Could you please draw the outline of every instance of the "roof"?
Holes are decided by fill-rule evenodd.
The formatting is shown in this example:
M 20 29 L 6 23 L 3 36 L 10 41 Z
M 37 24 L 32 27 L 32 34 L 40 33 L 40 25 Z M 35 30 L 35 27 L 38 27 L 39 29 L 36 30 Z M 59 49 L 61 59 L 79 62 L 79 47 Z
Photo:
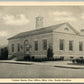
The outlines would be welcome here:
M 54 30 L 65 24 L 69 26 L 77 35 L 79 33 L 68 23 L 63 23 L 59 24 L 46 27 L 40 28 L 41 29 L 36 29 L 31 31 L 23 32 L 12 37 L 7 40 L 16 39 L 22 37 L 28 36 L 37 35 L 44 33 L 49 33 L 54 31 L 52 30 Z

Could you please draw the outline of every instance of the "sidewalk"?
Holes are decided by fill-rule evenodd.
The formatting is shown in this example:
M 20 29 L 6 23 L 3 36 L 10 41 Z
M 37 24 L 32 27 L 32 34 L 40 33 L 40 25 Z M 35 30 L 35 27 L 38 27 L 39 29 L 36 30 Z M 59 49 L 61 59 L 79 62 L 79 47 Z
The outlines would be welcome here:
M 63 62 L 56 64 L 54 67 L 66 68 L 77 69 L 84 69 L 84 64 L 73 64 L 72 61 L 68 61 L 64 62 L 63 60 Z
M 20 61 L 8 60 L 0 60 L 0 63 L 7 63 L 16 64 L 20 64 L 31 65 L 34 63 L 32 62 L 24 61 Z
M 21 61 L 7 60 L 0 60 L 0 63 L 6 63 L 17 64 L 21 64 L 30 65 L 34 64 L 39 65 L 47 65 L 52 67 L 53 66 L 54 67 L 65 68 L 78 69 L 84 69 L 84 64 L 81 65 L 77 64 L 73 64 L 72 61 L 53 61 L 39 62 L 33 62 L 25 61 Z
M 39 63 L 37 64 L 43 65 L 47 65 L 55 67 L 63 68 L 67 68 L 70 69 L 68 68 L 73 69 L 84 69 L 84 64 L 73 64 L 72 61 L 47 61 L 45 62 Z

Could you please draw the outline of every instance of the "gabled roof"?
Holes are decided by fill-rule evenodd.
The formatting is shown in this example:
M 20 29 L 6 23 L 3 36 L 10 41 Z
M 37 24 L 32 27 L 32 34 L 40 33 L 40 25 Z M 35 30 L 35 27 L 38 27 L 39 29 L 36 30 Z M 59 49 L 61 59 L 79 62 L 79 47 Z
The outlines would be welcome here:
M 38 35 L 43 33 L 47 33 L 54 32 L 52 31 L 60 27 L 65 24 L 69 26 L 77 35 L 79 33 L 68 23 L 62 23 L 60 24 L 54 25 L 46 27 L 40 28 L 41 29 L 37 29 L 30 31 L 24 32 L 16 35 L 8 39 L 9 40 L 18 38 L 26 36 Z

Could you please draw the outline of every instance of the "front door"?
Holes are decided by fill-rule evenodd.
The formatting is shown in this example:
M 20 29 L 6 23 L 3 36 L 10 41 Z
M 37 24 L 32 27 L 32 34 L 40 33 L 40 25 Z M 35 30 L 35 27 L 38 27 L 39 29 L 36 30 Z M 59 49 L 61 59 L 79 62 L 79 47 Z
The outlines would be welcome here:
M 26 45 L 25 48 L 25 54 L 28 54 L 29 55 L 30 50 L 29 45 Z
M 24 43 L 24 48 L 25 60 L 29 60 L 30 58 L 30 48 L 28 40 L 25 40 Z

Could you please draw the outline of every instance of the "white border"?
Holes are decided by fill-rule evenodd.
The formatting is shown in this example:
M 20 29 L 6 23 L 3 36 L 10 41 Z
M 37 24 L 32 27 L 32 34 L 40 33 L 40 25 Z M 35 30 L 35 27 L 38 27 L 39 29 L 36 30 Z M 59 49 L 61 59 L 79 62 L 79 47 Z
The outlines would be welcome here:
M 84 6 L 84 2 L 82 1 L 76 1 L 78 2 L 74 1 L 0 1 L 0 6 L 80 6 L 80 5 Z
M 2 79 L 1 77 L 0 82 L 1 83 L 84 83 L 84 78 L 4 78 Z M 84 6 L 84 2 L 82 1 L 76 1 L 78 2 L 72 1 L 66 1 L 68 2 L 64 1 L 0 1 L 0 6 L 81 6 L 79 5 Z

